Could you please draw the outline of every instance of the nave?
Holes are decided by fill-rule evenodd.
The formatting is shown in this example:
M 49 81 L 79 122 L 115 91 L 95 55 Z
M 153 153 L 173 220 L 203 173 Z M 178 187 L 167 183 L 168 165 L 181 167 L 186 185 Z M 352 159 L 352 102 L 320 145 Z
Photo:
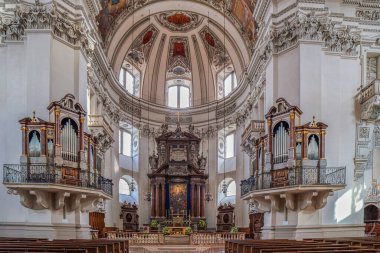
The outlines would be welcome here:
M 199 252 L 208 253 L 294 253 L 308 253 L 317 252 L 324 253 L 331 252 L 344 253 L 355 252 L 360 253 L 369 252 L 380 252 L 380 240 L 375 238 L 339 238 L 331 239 L 314 238 L 305 239 L 300 241 L 279 239 L 275 240 L 253 240 L 249 239 L 243 240 L 227 240 L 224 245 L 209 245 L 169 246 L 165 245 L 135 246 L 129 245 L 129 240 L 57 240 L 49 241 L 45 239 L 5 238 L 0 238 L 0 253 L 32 252 L 65 253 L 172 253 L 176 252 L 187 253 L 195 253 Z

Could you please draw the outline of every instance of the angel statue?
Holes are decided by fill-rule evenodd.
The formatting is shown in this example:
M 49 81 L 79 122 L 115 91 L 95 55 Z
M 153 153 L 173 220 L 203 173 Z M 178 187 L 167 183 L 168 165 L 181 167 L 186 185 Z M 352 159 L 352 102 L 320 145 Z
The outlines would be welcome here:
M 149 156 L 149 164 L 152 170 L 153 170 L 157 169 L 158 161 L 159 158 L 157 154 L 156 155 L 154 151 L 153 154 Z
M 199 157 L 199 153 L 198 156 L 198 166 L 200 170 L 204 170 L 206 165 L 207 161 L 206 157 L 203 156 L 203 151 L 202 153 Z

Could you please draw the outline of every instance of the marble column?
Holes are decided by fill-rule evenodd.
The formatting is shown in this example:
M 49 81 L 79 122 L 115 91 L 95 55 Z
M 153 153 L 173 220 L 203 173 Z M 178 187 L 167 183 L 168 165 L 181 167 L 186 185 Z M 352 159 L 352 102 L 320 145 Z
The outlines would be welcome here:
M 204 210 L 204 198 L 205 192 L 204 190 L 205 186 L 203 185 L 201 185 L 201 196 L 200 200 L 201 206 L 201 215 L 199 216 L 204 217 L 205 217 Z
M 152 194 L 151 203 L 152 201 L 151 208 L 151 217 L 155 217 L 155 209 L 156 197 L 155 199 L 156 189 L 155 184 L 152 184 Z
M 161 183 L 162 187 L 161 194 L 161 217 L 165 217 L 165 184 L 163 183 Z
M 202 185 L 198 184 L 197 191 L 197 216 L 200 217 L 201 217 L 201 186 Z
M 155 199 L 156 197 L 155 206 L 155 217 L 159 217 L 160 213 L 159 212 L 160 197 L 159 190 L 159 184 L 155 183 L 157 184 L 155 184 L 156 190 Z
M 195 208 L 195 184 L 193 183 L 191 183 L 191 215 L 192 217 L 196 217 Z

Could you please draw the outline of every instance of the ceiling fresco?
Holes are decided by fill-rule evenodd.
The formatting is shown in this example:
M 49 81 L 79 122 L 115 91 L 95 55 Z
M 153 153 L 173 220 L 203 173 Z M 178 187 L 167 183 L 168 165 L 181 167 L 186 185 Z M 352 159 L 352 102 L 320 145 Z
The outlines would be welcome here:
M 202 22 L 204 18 L 194 13 L 179 11 L 172 11 L 170 12 L 165 12 L 155 16 L 156 20 L 163 26 L 174 32 L 185 32 L 193 29 L 199 26 Z
M 149 56 L 155 40 L 156 40 L 158 34 L 158 30 L 154 25 L 150 25 L 142 32 L 137 36 L 127 54 L 127 58 L 137 66 L 141 68 L 145 63 Z
M 239 30 L 241 30 L 244 37 L 251 42 L 255 40 L 255 22 L 253 18 L 253 11 L 257 0 L 220 0 L 216 1 L 202 0 L 193 0 L 199 2 L 203 2 L 233 18 L 239 25 Z M 102 8 L 96 18 L 98 25 L 99 31 L 103 39 L 105 39 L 115 20 L 125 9 L 132 10 L 132 2 L 135 6 L 135 9 L 143 7 L 156 0 L 99 0 Z M 185 31 L 193 28 L 202 22 L 202 18 L 195 14 L 178 11 L 174 13 L 161 13 L 158 18 L 159 22 L 168 28 L 174 31 Z

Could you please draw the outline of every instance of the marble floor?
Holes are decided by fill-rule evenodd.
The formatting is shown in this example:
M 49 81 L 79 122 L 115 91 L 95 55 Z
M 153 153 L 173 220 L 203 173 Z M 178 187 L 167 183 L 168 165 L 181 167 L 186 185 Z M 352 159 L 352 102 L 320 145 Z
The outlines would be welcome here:
M 175 252 L 184 253 L 224 253 L 224 246 L 219 247 L 213 246 L 215 247 L 193 246 L 186 245 L 180 246 L 182 245 L 165 246 L 159 245 L 161 246 L 134 246 L 130 247 L 130 253 L 177 253 Z

